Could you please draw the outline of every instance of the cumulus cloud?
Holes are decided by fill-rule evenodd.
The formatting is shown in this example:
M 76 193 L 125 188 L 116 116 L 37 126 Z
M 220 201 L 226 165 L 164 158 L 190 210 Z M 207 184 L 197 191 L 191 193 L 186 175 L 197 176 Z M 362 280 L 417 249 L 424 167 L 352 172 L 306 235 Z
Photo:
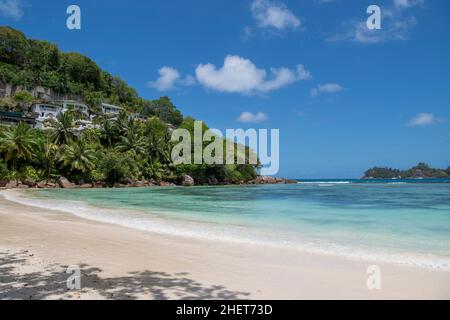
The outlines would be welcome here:
M 381 8 L 382 22 L 382 26 L 380 30 L 371 30 L 367 28 L 366 21 L 356 20 L 352 20 L 344 23 L 342 30 L 337 34 L 327 39 L 329 41 L 350 41 L 362 43 L 376 43 L 393 40 L 403 40 L 407 39 L 410 31 L 418 23 L 415 17 L 411 15 L 406 15 L 407 9 L 423 4 L 423 0 L 394 0 L 391 6 Z
M 329 83 L 327 84 L 319 85 L 311 90 L 311 96 L 317 96 L 321 93 L 337 93 L 343 91 L 344 89 L 342 86 L 336 83 Z
M 265 113 L 261 112 L 254 113 L 245 111 L 241 113 L 237 120 L 238 122 L 247 123 L 260 123 L 265 121 L 268 120 L 268 116 Z
M 269 92 L 283 87 L 298 81 L 311 79 L 312 77 L 309 71 L 307 71 L 303 65 L 299 64 L 295 68 L 291 69 L 283 67 L 277 68 L 272 68 L 268 71 L 259 68 L 250 60 L 237 56 L 228 55 L 225 59 L 222 67 L 217 67 L 212 64 L 199 64 L 195 71 L 195 77 L 189 74 L 183 78 L 176 68 L 165 66 L 158 70 L 159 76 L 157 80 L 148 82 L 148 87 L 153 88 L 159 91 L 166 91 L 175 89 L 177 85 L 182 86 L 191 86 L 199 84 L 207 88 L 223 92 L 250 94 L 258 92 Z
M 150 82 L 148 83 L 149 87 L 157 89 L 159 91 L 166 91 L 174 89 L 175 85 L 175 82 L 180 79 L 180 75 L 179 73 L 175 68 L 164 66 L 158 70 L 159 76 L 159 77 L 156 81 Z
M 301 23 L 300 19 L 293 14 L 287 7 L 284 3 L 267 0 L 253 0 L 250 6 L 252 15 L 256 21 L 258 25 L 263 28 L 274 28 L 278 30 L 283 30 L 289 28 L 295 29 L 299 27 Z
M 433 114 L 429 113 L 420 113 L 414 117 L 410 120 L 409 125 L 414 126 L 426 126 L 444 122 L 447 120 L 442 118 L 437 117 Z
M 25 3 L 24 5 L 23 1 L 17 0 L 0 0 L 0 15 L 7 18 L 11 18 L 16 20 L 20 20 L 23 17 L 24 13 L 24 9 Z
M 257 92 L 266 92 L 275 90 L 301 80 L 306 80 L 312 77 L 310 73 L 300 64 L 294 69 L 282 68 L 271 68 L 269 77 L 267 71 L 259 68 L 250 60 L 234 55 L 229 55 L 225 58 L 223 66 L 219 68 L 212 64 L 200 64 L 196 69 L 196 77 L 198 82 L 207 88 L 217 90 L 217 91 L 250 94 Z

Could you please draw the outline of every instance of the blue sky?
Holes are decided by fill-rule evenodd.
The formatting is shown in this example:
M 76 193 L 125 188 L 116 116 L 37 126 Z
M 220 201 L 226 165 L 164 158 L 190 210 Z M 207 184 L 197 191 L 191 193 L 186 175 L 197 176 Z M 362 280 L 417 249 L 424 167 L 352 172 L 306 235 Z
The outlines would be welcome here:
M 281 1 L 255 0 L 232 1 L 220 0 L 165 1 L 47 0 L 0 0 L 0 24 L 20 29 L 29 37 L 56 42 L 63 51 L 79 51 L 97 61 L 102 68 L 123 78 L 145 98 L 155 98 L 168 94 L 184 114 L 205 120 L 211 128 L 280 128 L 280 176 L 304 178 L 351 178 L 361 176 L 365 169 L 374 165 L 406 168 L 422 161 L 441 168 L 450 165 L 450 3 L 445 0 L 285 0 Z M 365 28 L 366 10 L 373 3 L 382 8 L 382 30 L 369 31 Z M 66 9 L 71 3 L 81 7 L 82 29 L 69 31 L 66 27 Z

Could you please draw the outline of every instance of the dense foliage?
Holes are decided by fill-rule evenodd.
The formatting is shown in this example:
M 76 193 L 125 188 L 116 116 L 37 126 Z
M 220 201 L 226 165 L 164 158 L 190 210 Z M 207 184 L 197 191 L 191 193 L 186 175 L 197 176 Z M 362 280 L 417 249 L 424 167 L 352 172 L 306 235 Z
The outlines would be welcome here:
M 100 112 L 99 106 L 101 102 L 105 102 L 122 106 L 129 112 L 141 113 L 146 116 L 156 116 L 166 122 L 176 126 L 182 125 L 183 117 L 181 113 L 167 96 L 156 100 L 147 100 L 140 98 L 135 90 L 127 85 L 122 79 L 113 76 L 109 73 L 100 69 L 98 65 L 89 58 L 78 53 L 67 53 L 60 51 L 56 45 L 45 41 L 27 39 L 23 33 L 8 27 L 0 27 L 0 79 L 14 86 L 20 86 L 30 89 L 40 86 L 51 89 L 55 92 L 63 94 L 69 94 L 82 97 L 88 105 L 92 114 L 96 114 Z
M 370 169 L 365 172 L 364 178 L 384 179 L 401 178 L 405 179 L 414 178 L 450 178 L 450 167 L 446 169 L 439 169 L 431 168 L 425 163 L 420 163 L 414 167 L 404 171 L 397 169 L 387 168 L 383 168 L 375 167 Z
M 124 81 L 100 69 L 94 61 L 78 53 L 65 53 L 60 51 L 57 46 L 48 42 L 28 39 L 19 31 L 6 27 L 0 27 L 0 80 L 11 85 L 31 89 L 40 86 L 51 89 L 55 92 L 80 96 L 89 107 L 90 113 L 97 116 L 94 121 L 98 128 L 84 130 L 81 134 L 74 128 L 77 120 L 82 118 L 75 109 L 60 114 L 49 130 L 34 129 L 23 123 L 17 126 L 7 127 L 0 126 L 0 180 L 16 180 L 53 181 L 63 176 L 76 183 L 104 182 L 111 184 L 132 179 L 150 179 L 161 181 L 179 182 L 185 174 L 189 174 L 199 183 L 239 183 L 254 179 L 256 175 L 254 165 L 184 165 L 174 166 L 171 162 L 171 153 L 172 147 L 170 126 L 181 127 L 189 130 L 193 136 L 194 119 L 189 117 L 184 119 L 181 113 L 172 103 L 168 97 L 163 97 L 157 100 L 147 100 L 140 98 L 135 90 L 127 85 Z M 25 91 L 19 91 L 11 98 L 0 98 L 0 109 L 19 111 L 26 111 L 33 101 L 33 96 Z M 102 101 L 122 106 L 124 110 L 115 120 L 107 119 L 100 115 Z M 146 122 L 132 120 L 130 113 L 139 113 L 150 118 Z M 246 147 L 247 156 L 251 151 Z
M 111 185 L 117 182 L 146 179 L 179 183 L 185 174 L 189 174 L 199 183 L 238 183 L 256 178 L 255 167 L 251 165 L 184 165 L 174 166 L 171 162 L 171 150 L 172 146 L 170 130 L 165 122 L 156 117 L 144 122 L 130 120 L 124 112 L 114 121 L 103 119 L 99 129 L 88 129 L 79 134 L 72 130 L 73 124 L 73 115 L 69 112 L 58 115 L 58 121 L 52 122 L 52 129 L 46 130 L 34 129 L 23 123 L 12 127 L 0 127 L 0 180 L 13 179 L 20 180 L 31 179 L 37 181 L 54 181 L 62 175 L 79 184 L 95 182 L 105 182 Z M 181 124 L 189 127 L 193 120 L 189 118 Z

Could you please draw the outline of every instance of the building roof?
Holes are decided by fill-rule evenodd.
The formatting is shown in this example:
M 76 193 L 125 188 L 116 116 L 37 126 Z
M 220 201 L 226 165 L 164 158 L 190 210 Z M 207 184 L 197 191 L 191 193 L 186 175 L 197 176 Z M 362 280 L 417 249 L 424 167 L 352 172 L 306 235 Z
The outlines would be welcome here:
M 124 108 L 117 106 L 105 103 L 102 103 L 101 105 L 102 107 L 106 107 L 108 108 L 121 110 Z
M 57 104 L 47 103 L 34 103 L 30 106 L 32 107 L 37 105 L 42 106 L 54 107 L 58 108 L 62 108 L 62 106 Z
M 70 100 L 56 100 L 53 102 L 58 103 L 70 103 L 84 105 L 86 104 L 80 101 Z
M 0 121 L 4 122 L 8 122 L 12 121 L 15 122 L 19 122 L 23 121 L 28 123 L 33 124 L 35 123 L 36 119 L 31 117 L 26 116 L 24 113 L 16 112 L 12 112 L 4 110 L 0 110 Z

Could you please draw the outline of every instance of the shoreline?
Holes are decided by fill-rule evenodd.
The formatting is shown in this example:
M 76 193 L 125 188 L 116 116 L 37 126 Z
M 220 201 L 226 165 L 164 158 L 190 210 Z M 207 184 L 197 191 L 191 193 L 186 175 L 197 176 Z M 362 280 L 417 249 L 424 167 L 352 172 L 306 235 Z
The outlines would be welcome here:
M 271 250 L 288 249 L 299 253 L 342 258 L 365 263 L 375 263 L 382 262 L 394 265 L 441 272 L 450 272 L 450 260 L 446 257 L 421 253 L 409 252 L 387 252 L 381 248 L 363 248 L 356 246 L 328 243 L 313 243 L 306 239 L 297 239 L 281 234 L 269 235 L 264 231 L 254 227 L 224 224 L 205 221 L 196 221 L 179 217 L 170 217 L 160 213 L 136 210 L 129 208 L 111 208 L 90 204 L 84 201 L 69 201 L 52 199 L 28 197 L 26 193 L 38 192 L 43 189 L 31 189 L 29 190 L 8 190 L 0 193 L 7 200 L 21 205 L 48 210 L 61 212 L 94 222 L 114 225 L 132 230 L 152 233 L 172 237 L 184 238 L 187 242 L 193 239 L 203 241 L 210 241 L 240 245 L 252 245 L 264 247 Z
M 264 176 L 257 176 L 254 180 L 246 181 L 242 181 L 239 183 L 229 183 L 221 182 L 202 184 L 196 184 L 192 177 L 186 175 L 183 180 L 177 183 L 166 181 L 156 181 L 152 179 L 148 180 L 140 180 L 126 179 L 120 183 L 108 184 L 105 182 L 96 182 L 80 184 L 73 183 L 61 176 L 57 181 L 42 181 L 38 182 L 26 179 L 22 181 L 4 180 L 0 180 L 0 190 L 21 189 L 87 189 L 130 188 L 153 187 L 168 187 L 181 186 L 185 187 L 200 186 L 249 186 L 253 185 L 280 184 L 297 184 L 297 180 L 276 177 Z
M 130 229 L 120 226 L 87 220 L 66 213 L 27 206 L 8 201 L 0 193 L 0 270 L 0 299 L 191 299 L 425 299 L 450 299 L 450 273 L 397 266 L 387 263 L 378 263 L 383 273 L 381 290 L 368 290 L 366 286 L 368 265 L 374 264 L 335 257 L 323 256 L 286 249 L 273 249 L 253 244 L 241 245 L 210 240 L 189 239 Z M 82 290 L 74 292 L 65 289 L 65 266 L 80 265 L 82 273 Z

